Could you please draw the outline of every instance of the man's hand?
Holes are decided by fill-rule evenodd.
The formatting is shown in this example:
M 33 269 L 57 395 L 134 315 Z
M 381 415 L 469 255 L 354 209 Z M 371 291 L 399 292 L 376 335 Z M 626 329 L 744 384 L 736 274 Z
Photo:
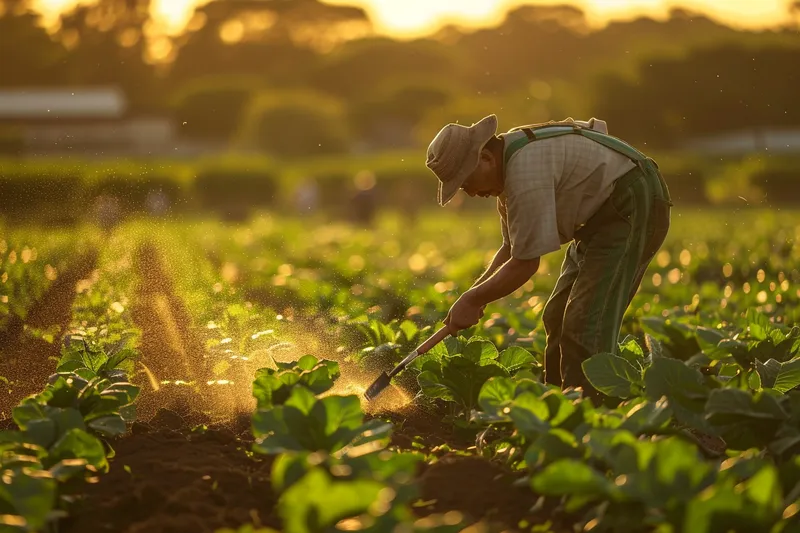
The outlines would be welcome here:
M 485 309 L 485 305 L 482 306 L 477 303 L 474 292 L 470 290 L 462 294 L 459 298 L 453 305 L 443 323 L 448 326 L 451 335 L 455 336 L 462 330 L 473 326 L 477 324 L 483 316 Z

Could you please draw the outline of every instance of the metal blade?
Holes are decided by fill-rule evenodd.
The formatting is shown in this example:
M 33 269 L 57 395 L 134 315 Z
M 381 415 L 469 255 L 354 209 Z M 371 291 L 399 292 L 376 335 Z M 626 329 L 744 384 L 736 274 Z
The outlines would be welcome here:
M 376 397 L 386 388 L 390 385 L 391 379 L 386 372 L 383 372 L 367 389 L 365 392 L 365 396 L 367 400 L 372 400 Z

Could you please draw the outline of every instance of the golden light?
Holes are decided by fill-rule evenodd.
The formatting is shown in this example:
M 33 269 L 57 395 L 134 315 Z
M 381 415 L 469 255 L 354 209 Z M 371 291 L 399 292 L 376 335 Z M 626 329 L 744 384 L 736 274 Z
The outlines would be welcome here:
M 240 41 L 244 35 L 244 25 L 239 19 L 234 19 L 225 22 L 221 27 L 219 33 L 222 41 L 227 44 L 234 44 Z
M 469 27 L 498 25 L 502 21 L 507 11 L 521 5 L 553 5 L 552 0 L 462 0 L 455 2 L 448 0 L 406 0 L 402 2 L 395 0 L 323 0 L 327 3 L 338 5 L 354 5 L 364 8 L 373 21 L 377 31 L 407 38 L 419 37 L 450 23 Z M 733 1 L 729 0 L 564 0 L 563 4 L 573 5 L 583 10 L 589 24 L 595 26 L 602 25 L 615 18 L 629 19 L 643 15 L 662 20 L 668 17 L 670 8 L 678 6 L 695 11 L 706 12 L 722 22 L 735 26 L 756 27 L 777 24 L 785 20 L 789 4 L 788 0 Z
M 151 43 L 148 49 L 148 54 L 150 59 L 157 62 L 166 60 L 173 52 L 173 46 L 171 41 L 165 37 L 160 37 Z
M 365 9 L 378 32 L 400 38 L 415 38 L 431 33 L 446 24 L 456 24 L 466 27 L 493 26 L 501 23 L 507 11 L 521 5 L 553 5 L 552 0 L 461 0 L 457 2 L 444 0 L 322 0 L 327 4 L 355 6 Z M 786 20 L 790 0 L 597 0 L 565 0 L 561 3 L 575 6 L 585 11 L 587 22 L 593 26 L 602 26 L 611 19 L 630 19 L 640 16 L 647 16 L 662 20 L 669 16 L 669 10 L 675 6 L 705 13 L 721 22 L 732 26 L 752 28 L 777 25 Z M 198 20 L 190 24 L 195 8 L 206 4 L 210 0 L 155 0 L 152 5 L 153 17 L 166 34 L 177 34 L 189 26 L 195 30 L 205 22 Z M 93 0 L 34 0 L 34 7 L 44 14 L 45 24 L 54 24 L 59 13 L 81 3 L 88 3 Z M 257 26 L 263 26 L 264 21 L 252 21 Z

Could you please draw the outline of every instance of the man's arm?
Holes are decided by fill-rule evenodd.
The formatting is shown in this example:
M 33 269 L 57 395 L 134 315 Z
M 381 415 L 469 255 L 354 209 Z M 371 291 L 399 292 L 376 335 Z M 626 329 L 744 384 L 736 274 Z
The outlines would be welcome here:
M 455 303 L 444 321 L 454 336 L 460 330 L 473 326 L 480 321 L 485 306 L 492 302 L 510 294 L 525 284 L 538 270 L 540 259 L 538 258 L 527 260 L 523 260 L 512 258 L 507 261 L 486 280 L 463 293 Z
M 537 272 L 540 262 L 540 257 L 528 260 L 523 260 L 511 258 L 507 261 L 492 275 L 487 279 L 468 290 L 464 295 L 475 307 L 482 307 L 494 301 L 505 297 L 521 287 Z
M 511 252 L 509 244 L 504 243 L 502 247 L 497 251 L 493 258 L 491 263 L 483 274 L 476 280 L 472 286 L 473 289 L 488 279 L 504 264 L 511 258 Z

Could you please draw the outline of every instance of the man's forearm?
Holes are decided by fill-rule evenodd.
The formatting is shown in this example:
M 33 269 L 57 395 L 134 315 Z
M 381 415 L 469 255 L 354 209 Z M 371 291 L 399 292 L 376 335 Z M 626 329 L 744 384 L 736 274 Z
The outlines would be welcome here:
M 477 279 L 471 287 L 474 288 L 481 284 L 491 277 L 495 272 L 511 258 L 510 247 L 506 246 L 502 246 L 496 253 L 493 258 L 491 263 L 484 273 Z
M 539 258 L 531 260 L 508 259 L 491 277 L 468 291 L 470 297 L 477 307 L 481 307 L 510 294 L 525 284 L 536 272 L 539 266 Z

